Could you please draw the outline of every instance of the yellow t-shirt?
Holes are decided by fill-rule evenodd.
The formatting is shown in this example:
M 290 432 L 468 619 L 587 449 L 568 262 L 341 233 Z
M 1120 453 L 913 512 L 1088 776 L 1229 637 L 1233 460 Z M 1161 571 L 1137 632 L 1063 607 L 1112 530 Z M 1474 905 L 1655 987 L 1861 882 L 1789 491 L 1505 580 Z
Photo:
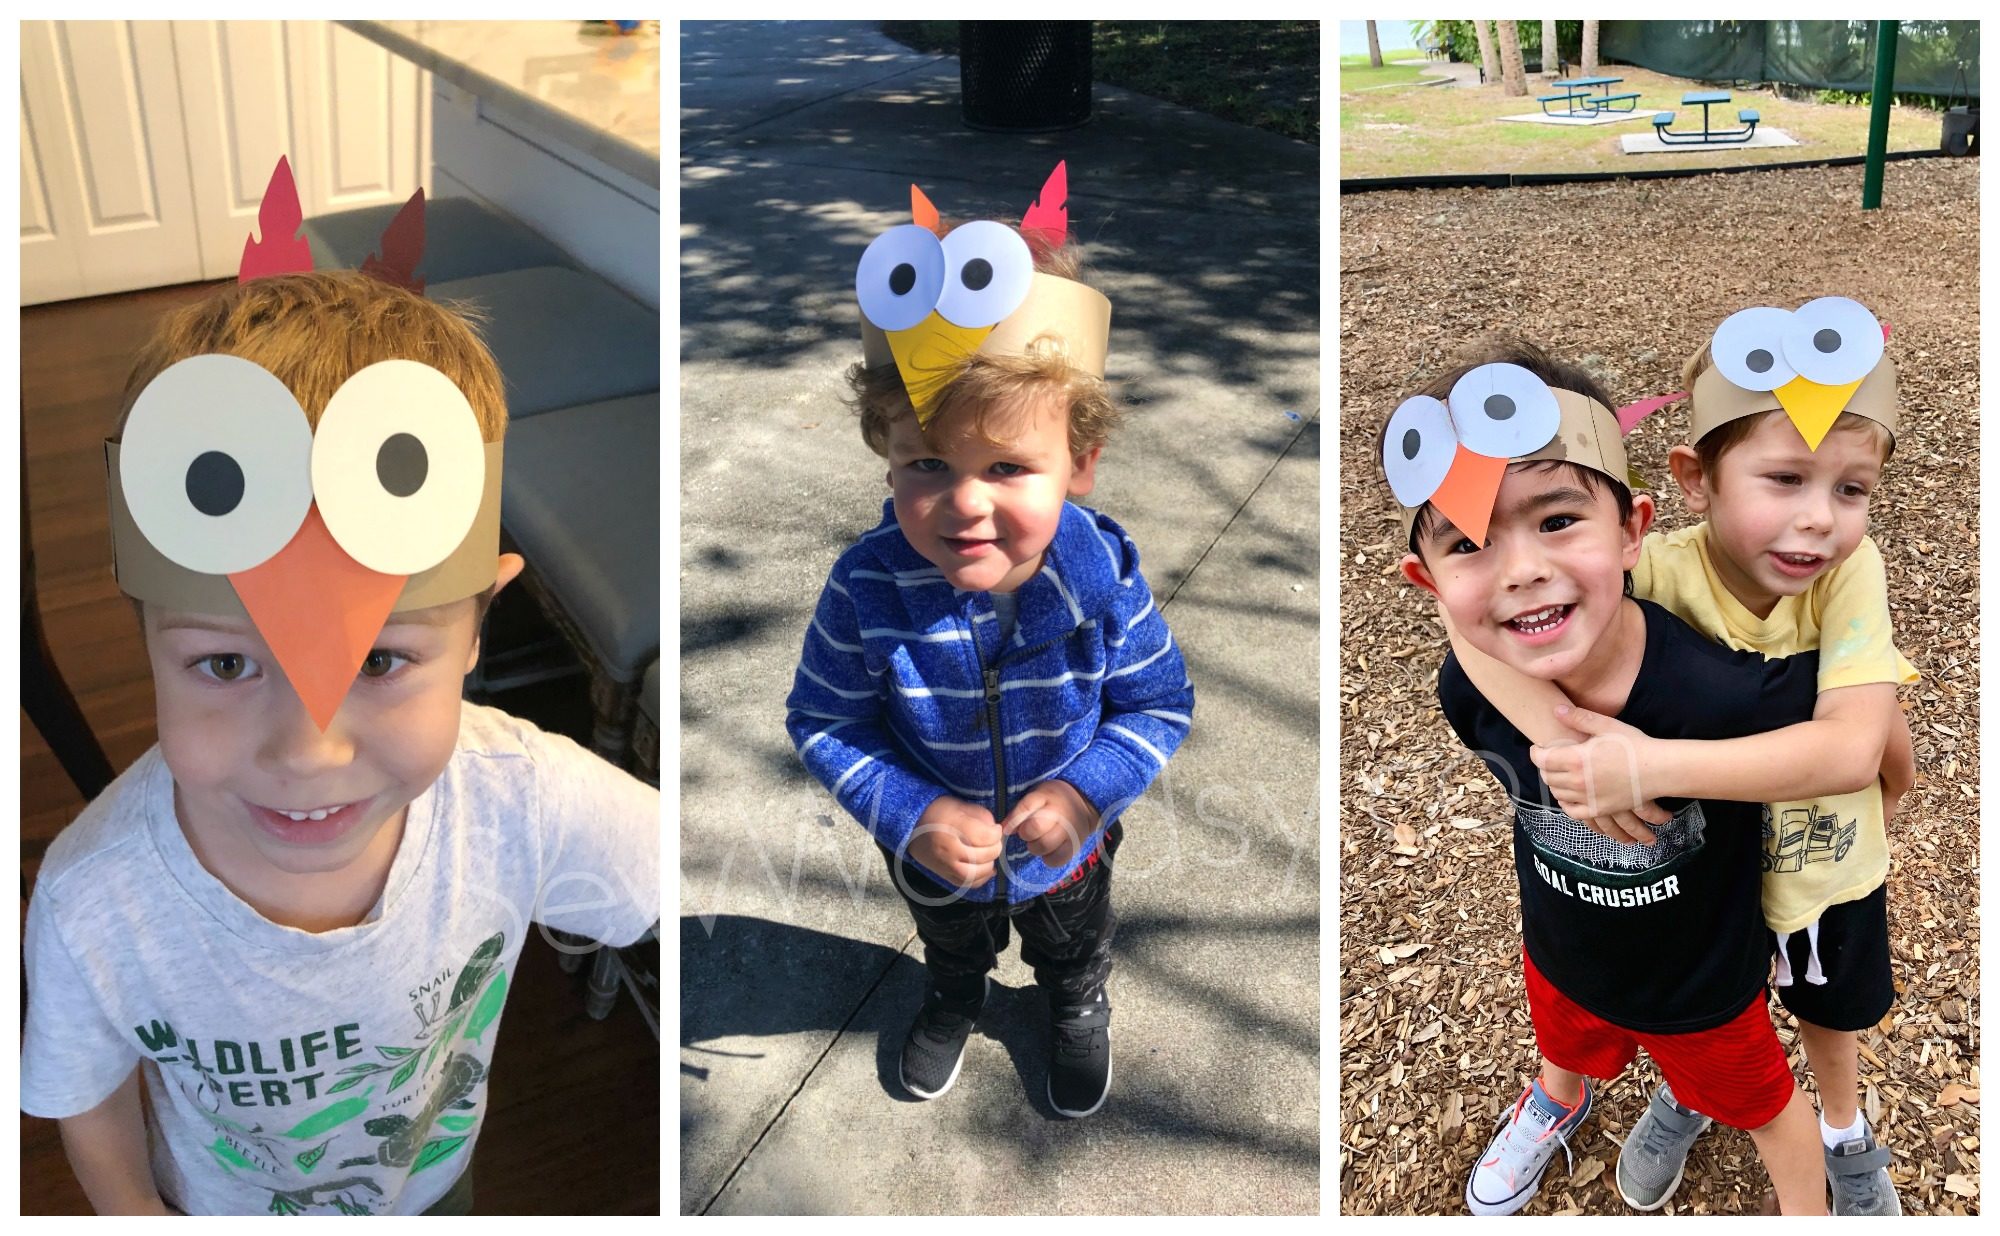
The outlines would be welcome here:
M 1877 683 L 1913 684 L 1921 677 L 1892 643 L 1884 564 L 1873 538 L 1864 537 L 1852 555 L 1797 596 L 1780 598 L 1768 617 L 1759 619 L 1735 599 L 1715 572 L 1705 523 L 1673 532 L 1648 534 L 1633 574 L 1635 594 L 1665 606 L 1696 629 L 1730 647 L 1780 657 L 1818 649 L 1818 690 Z M 1828 906 L 1865 897 L 1884 881 L 1889 868 L 1880 783 L 1855 793 L 1766 805 L 1762 897 L 1767 925 L 1780 933 L 1803 930 Z

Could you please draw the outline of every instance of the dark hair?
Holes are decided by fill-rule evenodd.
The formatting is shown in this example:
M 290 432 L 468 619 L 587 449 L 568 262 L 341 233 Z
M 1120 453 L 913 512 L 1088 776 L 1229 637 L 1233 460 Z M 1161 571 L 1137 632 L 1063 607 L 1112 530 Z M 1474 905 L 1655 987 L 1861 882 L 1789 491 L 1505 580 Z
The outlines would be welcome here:
M 1610 408 L 1615 404 L 1600 382 L 1582 368 L 1557 359 L 1540 347 L 1518 336 L 1497 333 L 1475 337 L 1451 367 L 1415 393 L 1444 400 L 1458 381 L 1472 370 L 1488 364 L 1510 363 L 1528 370 L 1550 387 L 1575 392 Z M 1565 467 L 1592 495 L 1609 488 L 1622 523 L 1631 517 L 1633 493 L 1625 483 L 1598 470 L 1562 460 L 1533 460 L 1518 467 Z M 1440 517 L 1428 501 L 1418 509 L 1412 525 L 1408 549 L 1425 561 L 1421 545 Z M 1379 467 L 1388 427 L 1386 420 L 1377 435 L 1376 458 Z

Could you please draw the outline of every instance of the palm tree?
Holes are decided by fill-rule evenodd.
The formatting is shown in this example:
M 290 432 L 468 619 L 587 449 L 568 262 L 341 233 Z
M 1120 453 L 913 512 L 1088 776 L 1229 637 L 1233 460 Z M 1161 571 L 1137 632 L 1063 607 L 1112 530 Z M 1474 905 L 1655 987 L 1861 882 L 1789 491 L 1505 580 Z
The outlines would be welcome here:
M 1499 20 L 1497 24 L 1499 50 L 1502 64 L 1503 94 L 1513 97 L 1524 96 L 1528 94 L 1519 42 L 1517 21 Z
M 1365 24 L 1369 52 L 1370 66 L 1378 68 L 1383 67 L 1383 62 L 1377 29 L 1377 22 L 1368 20 Z
M 1482 71 L 1482 84 L 1490 84 L 1499 82 L 1500 73 L 1494 37 L 1487 20 L 1474 19 L 1472 23 L 1480 52 Z
M 1560 74 L 1560 62 L 1557 31 L 1557 25 L 1554 20 L 1546 19 L 1541 22 L 1541 70 L 1543 78 L 1554 79 Z
M 1596 76 L 1598 71 L 1599 22 L 1594 20 L 1585 20 L 1583 24 L 1582 45 L 1580 60 L 1580 71 L 1583 76 Z

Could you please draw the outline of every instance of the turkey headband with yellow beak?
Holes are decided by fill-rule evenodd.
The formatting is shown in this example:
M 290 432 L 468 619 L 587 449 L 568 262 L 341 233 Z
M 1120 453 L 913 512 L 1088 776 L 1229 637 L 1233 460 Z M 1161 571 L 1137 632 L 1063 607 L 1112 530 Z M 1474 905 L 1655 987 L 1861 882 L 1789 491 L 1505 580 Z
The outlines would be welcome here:
M 259 365 L 234 355 L 192 356 L 164 369 L 136 396 L 120 439 L 105 442 L 114 567 L 121 591 L 142 601 L 183 611 L 249 617 L 318 728 L 328 728 L 391 613 L 431 607 L 477 595 L 493 584 L 498 575 L 501 443 L 486 443 L 471 404 L 449 377 L 415 360 L 384 360 L 353 373 L 328 401 L 314 429 L 287 385 Z M 281 158 L 259 212 L 263 242 L 248 241 L 238 281 L 312 270 L 291 170 Z M 422 294 L 413 270 L 421 252 L 423 199 L 420 189 L 383 234 L 384 257 L 371 256 L 363 271 Z
M 1498 361 L 1476 367 L 1456 380 L 1445 402 L 1424 394 L 1404 400 L 1392 415 L 1382 443 L 1382 466 L 1400 507 L 1404 539 L 1407 544 L 1418 512 L 1427 502 L 1474 544 L 1484 544 L 1494 505 L 1509 463 L 1533 460 L 1560 460 L 1599 471 L 1623 484 L 1629 484 L 1627 458 L 1617 415 L 1603 404 L 1579 393 L 1551 387 L 1527 368 Z
M 858 263 L 856 281 L 866 368 L 897 366 L 921 428 L 929 423 L 941 394 L 973 355 L 1019 355 L 1037 338 L 1051 335 L 1063 341 L 1070 365 L 1101 378 L 1104 374 L 1111 306 L 1102 294 L 1075 281 L 1037 272 L 1025 232 L 1052 250 L 1061 247 L 1067 235 L 1066 164 L 1059 162 L 1023 219 L 1020 232 L 997 221 L 977 221 L 958 226 L 940 240 L 938 212 L 917 186 L 911 185 L 913 223 L 892 228 L 872 241 Z
M 1893 437 L 1898 425 L 1896 368 L 1884 349 L 1889 330 L 1870 311 L 1850 298 L 1829 296 L 1810 301 L 1795 311 L 1757 306 L 1734 313 L 1719 325 L 1710 343 L 1711 366 L 1699 375 L 1693 385 L 1691 441 L 1697 441 L 1722 424 L 1747 416 L 1782 409 L 1814 452 L 1843 411 L 1881 423 Z

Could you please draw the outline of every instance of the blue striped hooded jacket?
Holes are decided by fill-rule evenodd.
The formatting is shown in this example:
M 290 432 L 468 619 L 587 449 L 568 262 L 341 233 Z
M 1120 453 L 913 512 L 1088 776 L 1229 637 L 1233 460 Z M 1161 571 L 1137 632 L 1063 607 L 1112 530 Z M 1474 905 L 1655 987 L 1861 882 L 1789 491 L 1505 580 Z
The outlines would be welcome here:
M 1100 833 L 1154 780 L 1189 730 L 1194 694 L 1181 656 L 1140 572 L 1138 550 L 1122 529 L 1106 516 L 1067 502 L 1040 572 L 1019 589 L 1015 634 L 1003 650 L 990 594 L 957 590 L 906 541 L 885 501 L 883 521 L 837 559 L 809 626 L 788 704 L 787 729 L 806 767 L 881 844 L 901 853 L 926 807 L 946 793 L 985 807 L 1000 820 L 1018 795 L 1053 777 L 1071 783 L 1100 813 Z M 1095 834 L 1062 869 L 1048 867 L 1016 837 L 1007 837 L 999 876 L 965 894 L 968 901 L 1029 901 L 1070 874 L 1096 846 Z

